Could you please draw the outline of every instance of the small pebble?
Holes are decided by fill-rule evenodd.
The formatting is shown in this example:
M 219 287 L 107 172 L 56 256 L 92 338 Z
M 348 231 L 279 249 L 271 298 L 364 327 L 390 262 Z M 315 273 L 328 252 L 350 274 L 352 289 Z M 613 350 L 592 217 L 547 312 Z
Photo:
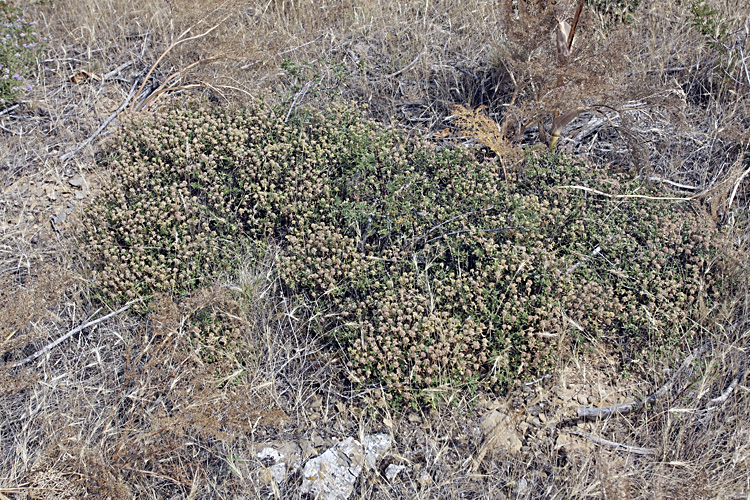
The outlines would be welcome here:
M 400 472 L 407 467 L 403 465 L 391 464 L 385 469 L 385 475 L 388 480 L 392 482 L 395 477 L 397 477 Z
M 74 177 L 68 181 L 72 186 L 77 187 L 79 188 L 83 186 L 85 181 L 81 175 Z

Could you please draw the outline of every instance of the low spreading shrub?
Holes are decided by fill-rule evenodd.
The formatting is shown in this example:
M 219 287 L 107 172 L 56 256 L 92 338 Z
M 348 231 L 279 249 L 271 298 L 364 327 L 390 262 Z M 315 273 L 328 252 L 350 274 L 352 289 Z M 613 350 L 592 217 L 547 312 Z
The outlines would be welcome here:
M 32 68 L 36 66 L 38 56 L 41 52 L 43 39 L 38 35 L 36 22 L 26 20 L 14 3 L 2 0 L 0 4 L 0 107 L 16 100 L 19 94 L 24 91 L 29 91 L 33 88 L 27 80 L 28 75 Z
M 159 112 L 126 128 L 106 162 L 115 177 L 87 212 L 83 242 L 96 271 L 96 290 L 103 301 L 122 301 L 159 292 L 182 296 L 207 284 L 226 268 L 229 257 L 239 246 L 262 249 L 267 240 L 282 246 L 278 274 L 287 292 L 305 298 L 314 310 L 309 322 L 345 351 L 354 382 L 386 387 L 390 398 L 409 401 L 428 388 L 446 384 L 480 383 L 498 387 L 546 368 L 558 343 L 572 331 L 608 341 L 629 356 L 654 343 L 662 345 L 687 337 L 717 316 L 716 307 L 732 289 L 737 256 L 726 238 L 708 220 L 675 203 L 643 198 L 610 198 L 594 194 L 590 189 L 618 193 L 649 193 L 649 187 L 561 155 L 530 153 L 522 166 L 507 177 L 495 158 L 481 158 L 465 148 L 443 148 L 381 128 L 351 108 L 335 107 L 322 112 L 298 109 L 286 124 L 285 113 L 262 107 L 238 111 L 201 109 Z M 211 315 L 205 322 L 213 348 L 223 345 L 216 322 L 221 316 Z

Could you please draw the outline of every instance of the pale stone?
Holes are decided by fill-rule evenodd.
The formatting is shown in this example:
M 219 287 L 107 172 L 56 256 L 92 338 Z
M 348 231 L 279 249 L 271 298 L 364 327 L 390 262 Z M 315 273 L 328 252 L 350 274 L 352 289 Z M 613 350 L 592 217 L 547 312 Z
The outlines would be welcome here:
M 266 447 L 256 454 L 257 458 L 262 461 L 267 460 L 271 460 L 275 464 L 279 462 L 285 457 L 275 449 L 271 447 Z
M 521 437 L 512 424 L 510 417 L 494 409 L 485 416 L 480 425 L 485 437 L 484 440 L 490 451 L 497 451 L 500 449 L 513 453 L 517 453 L 521 450 L 522 444 Z
M 347 500 L 353 492 L 355 484 L 364 467 L 375 469 L 377 460 L 385 453 L 392 443 L 392 437 L 386 434 L 366 435 L 362 444 L 351 436 L 337 443 L 318 457 L 310 460 L 306 463 L 302 474 L 303 478 L 301 489 L 301 493 L 310 493 L 318 500 Z
M 390 448 L 392 441 L 392 437 L 387 434 L 377 434 L 373 435 L 369 435 L 364 438 L 363 442 L 365 449 L 365 459 L 366 467 L 370 470 L 375 468 L 377 459 L 385 454 L 386 451 Z
M 385 469 L 385 476 L 389 481 L 393 481 L 398 475 L 402 471 L 407 467 L 403 465 L 391 464 Z
M 350 436 L 326 451 L 322 455 L 307 462 L 303 471 L 303 480 L 301 488 L 301 493 L 311 493 L 317 500 L 347 500 L 353 492 L 355 483 L 361 471 L 364 460 L 361 444 Z

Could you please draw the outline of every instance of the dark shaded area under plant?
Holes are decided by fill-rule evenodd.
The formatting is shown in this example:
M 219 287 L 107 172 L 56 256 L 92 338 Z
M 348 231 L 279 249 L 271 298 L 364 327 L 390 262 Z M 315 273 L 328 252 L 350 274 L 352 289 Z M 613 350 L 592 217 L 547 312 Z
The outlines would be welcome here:
M 496 159 L 478 160 L 470 150 L 445 148 L 383 130 L 353 109 L 338 106 L 322 112 L 298 109 L 285 124 L 285 113 L 262 107 L 250 110 L 188 110 L 160 113 L 126 128 L 107 162 L 115 177 L 87 213 L 84 240 L 87 255 L 95 264 L 97 289 L 102 300 L 116 302 L 165 291 L 180 297 L 208 283 L 226 268 L 232 254 L 249 245 L 261 254 L 267 241 L 282 245 L 279 274 L 289 292 L 304 296 L 315 310 L 310 321 L 346 351 L 354 382 L 386 386 L 397 401 L 419 398 L 423 389 L 446 384 L 480 384 L 497 388 L 545 369 L 559 343 L 575 337 L 602 338 L 619 345 L 626 359 L 651 345 L 664 348 L 691 337 L 720 314 L 715 307 L 734 285 L 737 254 L 711 221 L 672 202 L 644 199 L 609 199 L 570 186 L 577 185 L 612 193 L 649 193 L 649 187 L 558 155 L 531 152 L 506 179 Z

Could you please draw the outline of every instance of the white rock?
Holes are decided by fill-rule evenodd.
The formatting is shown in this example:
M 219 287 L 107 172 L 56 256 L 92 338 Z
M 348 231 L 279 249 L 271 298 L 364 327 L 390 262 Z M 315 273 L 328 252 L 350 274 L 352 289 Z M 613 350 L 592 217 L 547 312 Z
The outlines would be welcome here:
M 403 465 L 391 464 L 385 469 L 385 475 L 388 480 L 391 481 L 402 471 L 407 467 Z
M 301 493 L 311 493 L 316 500 L 346 500 L 351 496 L 357 479 L 365 466 L 371 469 L 375 467 L 377 461 L 391 445 L 392 438 L 387 434 L 367 435 L 363 444 L 351 437 L 346 438 L 335 445 L 316 458 L 311 459 L 306 463 L 302 474 L 303 478 Z
M 275 449 L 270 447 L 266 447 L 256 454 L 257 458 L 262 461 L 265 460 L 271 460 L 275 464 L 281 462 L 285 457 Z
M 361 472 L 364 460 L 361 443 L 349 437 L 326 451 L 318 457 L 308 461 L 303 470 L 303 481 L 301 489 L 301 493 L 312 493 L 317 500 L 347 500 L 353 491 L 356 480 Z
M 484 436 L 484 442 L 490 452 L 497 452 L 501 450 L 512 453 L 518 453 L 522 447 L 522 437 L 516 429 L 511 418 L 503 413 L 496 410 L 494 410 L 485 415 L 480 425 Z
M 375 468 L 377 459 L 383 456 L 390 447 L 392 442 L 392 437 L 387 434 L 376 434 L 374 435 L 369 435 L 364 438 L 363 442 L 365 449 L 365 459 L 366 467 L 370 470 Z

